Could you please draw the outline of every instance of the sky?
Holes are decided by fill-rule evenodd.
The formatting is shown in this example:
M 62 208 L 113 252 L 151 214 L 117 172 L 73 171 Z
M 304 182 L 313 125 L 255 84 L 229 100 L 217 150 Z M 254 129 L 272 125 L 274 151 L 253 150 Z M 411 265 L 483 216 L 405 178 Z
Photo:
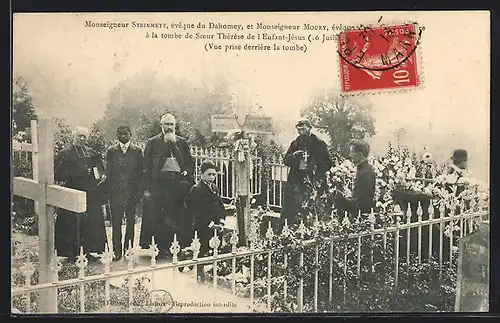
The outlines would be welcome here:
M 284 24 L 355 25 L 380 21 L 388 24 L 394 21 L 417 21 L 424 29 L 418 54 L 419 73 L 423 82 L 421 88 L 408 92 L 380 93 L 359 97 L 370 102 L 374 108 L 377 135 L 370 140 L 373 153 L 385 151 L 388 140 L 394 140 L 394 133 L 403 127 L 405 134 L 401 139 L 417 151 L 426 146 L 438 158 L 448 158 L 455 147 L 468 149 L 471 155 L 470 168 L 485 181 L 489 175 L 489 97 L 490 85 L 489 28 L 490 18 L 488 12 L 441 12 L 405 12 L 283 13 L 115 14 L 15 14 L 14 21 L 13 71 L 15 76 L 23 76 L 27 81 L 37 114 L 43 116 L 63 116 L 72 124 L 91 124 L 103 115 L 108 99 L 108 93 L 118 82 L 145 69 L 154 69 L 159 76 L 183 77 L 198 83 L 202 76 L 223 74 L 238 94 L 238 100 L 260 104 L 267 115 L 272 116 L 279 133 L 278 140 L 286 146 L 295 135 L 293 125 L 313 92 L 331 88 L 339 88 L 339 60 L 334 42 L 308 44 L 307 52 L 232 51 L 228 52 L 204 51 L 205 40 L 187 39 L 146 39 L 145 35 L 151 28 L 99 28 L 85 27 L 85 21 L 102 22 L 149 22 L 176 23 L 221 22 L 227 24 Z M 212 42 L 223 44 L 244 44 L 252 41 L 217 41 Z M 200 32 L 206 34 L 214 30 L 191 30 L 192 33 Z M 174 31 L 170 28 L 165 30 L 155 29 L 157 33 Z

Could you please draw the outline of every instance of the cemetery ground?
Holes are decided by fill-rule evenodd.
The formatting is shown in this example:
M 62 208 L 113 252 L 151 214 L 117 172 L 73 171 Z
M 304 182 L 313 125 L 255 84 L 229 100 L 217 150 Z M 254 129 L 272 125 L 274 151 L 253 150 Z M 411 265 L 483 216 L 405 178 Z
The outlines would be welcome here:
M 212 282 L 197 282 L 192 269 L 184 268 L 182 272 L 176 268 L 156 271 L 154 279 L 155 283 L 154 290 L 165 290 L 171 294 L 174 306 L 167 313 L 234 313 L 249 312 L 251 303 L 249 299 L 235 295 L 220 285 L 214 289 Z M 36 254 L 38 250 L 38 236 L 30 236 L 14 230 L 12 236 L 13 249 L 12 254 L 12 281 L 18 284 L 24 284 L 24 278 L 19 271 L 26 262 L 26 254 L 31 253 L 31 262 L 36 262 Z M 111 313 L 124 313 L 129 312 L 128 301 L 128 278 L 124 276 L 110 278 L 111 302 Z M 85 283 L 85 301 L 86 313 L 101 313 L 105 312 L 104 295 L 104 281 Z M 74 313 L 79 311 L 78 286 L 72 287 L 59 288 L 59 313 Z M 151 273 L 133 275 L 135 279 L 134 299 L 144 298 L 147 293 L 152 289 L 149 281 Z M 59 274 L 59 280 L 78 278 L 78 269 L 75 265 L 66 263 Z M 104 273 L 104 265 L 99 262 L 89 262 L 85 272 L 86 276 Z M 111 264 L 111 272 L 127 270 L 128 262 L 124 258 Z M 144 307 L 131 310 L 135 312 L 166 312 L 167 308 L 163 305 L 153 309 Z M 150 265 L 150 257 L 146 255 L 139 257 L 134 267 Z M 12 305 L 15 311 L 20 307 L 22 308 L 25 301 L 22 296 L 15 296 Z M 139 244 L 141 218 L 138 217 L 135 226 L 135 244 Z M 106 223 L 107 237 L 110 249 L 112 250 L 112 233 L 110 224 Z M 235 217 L 228 217 L 227 226 L 231 227 L 236 225 Z M 38 293 L 32 293 L 31 300 L 36 308 Z M 157 265 L 164 264 L 172 260 L 157 259 Z M 31 283 L 35 283 L 33 278 L 38 276 L 36 270 Z M 211 266 L 205 266 L 205 271 L 210 270 Z M 125 234 L 125 224 L 121 231 Z M 118 305 L 113 304 L 113 298 Z

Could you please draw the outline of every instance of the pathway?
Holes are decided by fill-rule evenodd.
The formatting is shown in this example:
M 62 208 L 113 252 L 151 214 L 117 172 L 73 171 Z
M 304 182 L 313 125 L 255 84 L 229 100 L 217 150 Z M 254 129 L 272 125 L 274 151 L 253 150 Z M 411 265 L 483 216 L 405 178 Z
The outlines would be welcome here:
M 219 288 L 213 288 L 213 285 L 206 283 L 198 283 L 194 277 L 193 271 L 180 272 L 176 269 L 168 269 L 160 271 L 156 271 L 154 279 L 155 285 L 153 290 L 164 290 L 169 292 L 174 302 L 174 306 L 168 313 L 247 313 L 251 312 L 250 307 L 251 303 L 249 299 L 239 297 L 226 290 Z M 123 259 L 112 264 L 112 271 L 123 270 L 127 269 L 127 262 Z M 125 282 L 125 277 L 111 278 L 110 284 L 119 287 Z M 150 257 L 140 257 L 138 266 L 149 266 L 150 262 Z M 136 223 L 135 242 L 138 245 L 140 233 L 140 220 Z M 103 265 L 98 263 L 94 263 L 90 265 L 99 271 L 103 271 Z M 107 227 L 108 240 L 112 249 L 111 228 Z M 146 277 L 151 278 L 151 272 L 139 275 L 135 275 L 135 278 Z M 236 225 L 236 221 L 232 221 L 234 217 L 228 217 L 228 226 Z M 163 264 L 167 262 L 166 260 L 158 260 L 156 264 Z

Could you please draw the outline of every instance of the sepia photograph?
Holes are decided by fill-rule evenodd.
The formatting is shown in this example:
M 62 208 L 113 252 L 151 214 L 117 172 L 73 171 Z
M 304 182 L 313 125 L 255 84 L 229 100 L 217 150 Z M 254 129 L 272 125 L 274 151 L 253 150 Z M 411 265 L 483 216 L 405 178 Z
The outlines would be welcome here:
M 355 11 L 351 12 L 46 13 L 17 13 L 13 15 L 11 130 L 11 314 L 17 316 L 28 314 L 110 314 L 155 313 L 159 315 L 190 313 L 440 313 L 489 311 L 490 263 L 490 11 Z

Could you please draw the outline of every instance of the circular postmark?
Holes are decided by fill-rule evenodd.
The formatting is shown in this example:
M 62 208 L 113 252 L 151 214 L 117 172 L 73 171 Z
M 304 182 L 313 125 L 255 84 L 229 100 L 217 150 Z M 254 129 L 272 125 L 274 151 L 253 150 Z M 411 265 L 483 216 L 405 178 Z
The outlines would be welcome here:
M 174 302 L 172 295 L 168 291 L 161 289 L 151 290 L 151 299 L 147 301 L 147 306 L 151 312 L 160 313 L 165 313 L 169 312 L 173 308 Z
M 385 71 L 394 69 L 411 59 L 419 44 L 424 27 L 420 27 L 415 23 L 405 23 L 399 25 L 361 26 L 357 29 L 348 30 L 339 34 L 339 44 L 338 53 L 342 60 L 356 68 L 374 71 Z
M 372 90 L 387 90 L 401 88 L 416 87 L 421 83 L 417 67 L 417 58 L 416 51 L 419 45 L 424 29 L 415 23 L 401 23 L 403 24 L 361 26 L 355 29 L 346 30 L 338 35 L 338 54 L 340 58 L 340 71 L 342 92 L 354 92 Z

